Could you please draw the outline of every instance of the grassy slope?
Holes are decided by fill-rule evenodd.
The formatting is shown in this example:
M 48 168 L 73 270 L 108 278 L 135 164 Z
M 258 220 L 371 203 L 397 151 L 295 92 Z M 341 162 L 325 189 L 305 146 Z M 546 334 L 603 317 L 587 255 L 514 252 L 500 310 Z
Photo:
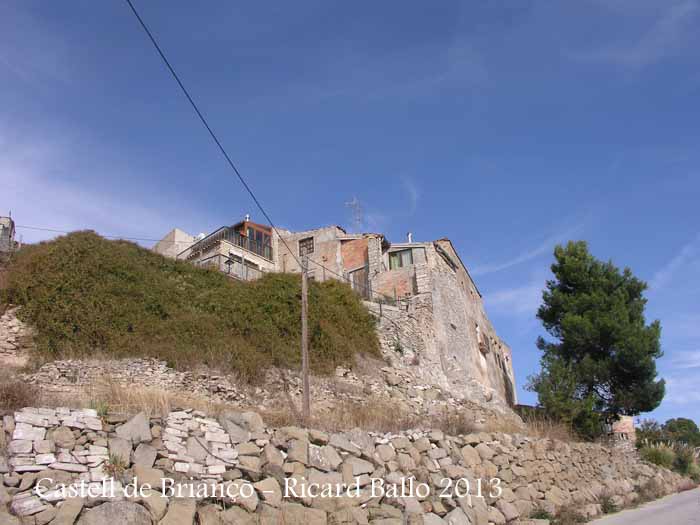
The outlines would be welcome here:
M 170 260 L 129 242 L 107 240 L 91 232 L 76 232 L 49 242 L 24 247 L 11 262 L 2 296 L 4 301 L 22 305 L 21 316 L 37 328 L 37 350 L 52 355 L 92 355 L 101 352 L 110 356 L 152 356 L 162 358 L 177 367 L 183 368 L 202 363 L 241 373 L 243 377 L 254 380 L 270 365 L 297 367 L 300 360 L 300 278 L 292 275 L 271 274 L 254 283 L 233 282 L 218 272 L 196 268 L 185 262 Z M 351 363 L 355 353 L 379 354 L 374 322 L 349 286 L 334 281 L 310 284 L 310 346 L 312 368 L 317 372 L 328 372 L 337 365 Z

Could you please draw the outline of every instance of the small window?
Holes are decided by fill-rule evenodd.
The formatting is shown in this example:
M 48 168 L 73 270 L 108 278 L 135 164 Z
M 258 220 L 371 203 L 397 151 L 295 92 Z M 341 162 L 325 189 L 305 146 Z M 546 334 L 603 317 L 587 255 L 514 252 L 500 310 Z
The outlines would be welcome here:
M 314 251 L 314 241 L 313 237 L 303 239 L 299 240 L 299 255 L 302 256 L 312 254 Z
M 389 253 L 389 264 L 390 270 L 394 270 L 400 268 L 409 266 L 413 264 L 413 257 L 411 248 L 410 249 L 398 251 Z

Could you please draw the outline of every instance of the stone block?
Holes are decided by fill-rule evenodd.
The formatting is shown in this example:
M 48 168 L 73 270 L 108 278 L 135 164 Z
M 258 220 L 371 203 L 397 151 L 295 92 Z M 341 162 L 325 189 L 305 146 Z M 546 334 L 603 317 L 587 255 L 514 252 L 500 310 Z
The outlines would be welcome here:
M 140 443 L 132 453 L 133 464 L 137 464 L 141 465 L 145 467 L 152 467 L 156 459 L 157 455 L 157 450 L 152 446 L 148 444 L 144 443 Z
M 124 424 L 116 427 L 116 435 L 135 444 L 143 442 L 149 442 L 152 438 L 150 429 L 149 420 L 142 411 Z
M 12 435 L 12 440 L 26 440 L 31 441 L 44 440 L 46 433 L 46 429 L 42 427 L 37 427 L 24 423 L 17 422 Z
M 132 441 L 122 437 L 114 437 L 108 439 L 108 443 L 109 455 L 120 459 L 127 468 L 131 463 Z

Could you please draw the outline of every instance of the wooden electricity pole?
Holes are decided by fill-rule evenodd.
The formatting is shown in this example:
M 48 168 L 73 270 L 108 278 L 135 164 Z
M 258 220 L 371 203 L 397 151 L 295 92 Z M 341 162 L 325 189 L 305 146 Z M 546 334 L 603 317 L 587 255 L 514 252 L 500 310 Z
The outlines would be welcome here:
M 301 291 L 302 295 L 301 302 L 301 341 L 302 363 L 302 384 L 303 388 L 302 411 L 302 415 L 305 424 L 309 424 L 310 414 L 309 370 L 308 341 L 308 255 L 302 255 L 302 282 Z

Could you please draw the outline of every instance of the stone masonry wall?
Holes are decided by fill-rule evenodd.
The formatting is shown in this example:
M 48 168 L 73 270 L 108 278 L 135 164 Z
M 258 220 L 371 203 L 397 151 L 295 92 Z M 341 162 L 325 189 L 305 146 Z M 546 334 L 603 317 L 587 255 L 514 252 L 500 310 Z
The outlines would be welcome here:
M 288 525 L 471 525 L 534 523 L 527 518 L 539 507 L 552 512 L 569 505 L 590 517 L 601 513 L 601 496 L 611 496 L 618 505 L 634 503 L 640 488 L 653 484 L 664 494 L 678 489 L 683 480 L 675 473 L 628 458 L 621 458 L 600 445 L 575 444 L 496 433 L 478 433 L 451 437 L 438 430 L 386 434 L 358 431 L 331 433 L 297 427 L 269 428 L 255 412 L 225 411 L 215 418 L 193 410 L 176 410 L 162 417 L 99 414 L 94 410 L 27 408 L 3 417 L 1 433 L 8 456 L 0 458 L 0 522 L 4 524 L 103 525 L 107 523 L 141 525 L 283 524 Z
M 23 381 L 37 386 L 44 398 L 57 400 L 89 398 L 115 384 L 125 388 L 143 388 L 164 391 L 180 398 L 193 398 L 215 403 L 225 403 L 238 408 L 254 407 L 260 410 L 272 410 L 287 405 L 282 374 L 274 369 L 268 371 L 264 383 L 254 387 L 240 383 L 234 376 L 224 374 L 214 368 L 182 371 L 171 368 L 163 361 L 151 358 L 128 358 L 124 359 L 78 359 L 50 361 L 28 371 L 19 370 L 16 374 Z M 332 377 L 311 377 L 311 396 L 315 413 L 330 412 L 345 403 L 391 403 L 397 413 L 428 417 L 458 411 L 466 423 L 475 428 L 482 428 L 487 424 L 507 418 L 518 424 L 519 418 L 511 413 L 504 413 L 500 405 L 455 397 L 450 391 L 441 389 L 428 377 L 416 372 L 431 369 L 418 367 L 408 359 L 414 347 L 405 337 L 407 327 L 401 327 L 403 348 L 385 343 L 382 348 L 386 362 L 378 360 L 364 361 L 359 359 L 355 370 L 338 367 Z M 30 360 L 31 333 L 28 327 L 17 318 L 17 309 L 10 309 L 0 317 L 0 368 L 25 365 Z M 302 388 L 299 374 L 291 371 L 285 374 L 287 391 L 297 405 L 301 398 Z
M 510 350 L 497 335 L 484 310 L 481 298 L 465 272 L 454 271 L 434 248 L 426 248 L 427 263 L 414 266 L 417 293 L 400 302 L 397 307 L 365 303 L 378 320 L 377 329 L 383 353 L 393 366 L 409 371 L 421 381 L 446 391 L 455 398 L 468 399 L 477 403 L 506 408 L 516 402 L 515 381 Z M 480 344 L 477 325 L 485 344 Z

